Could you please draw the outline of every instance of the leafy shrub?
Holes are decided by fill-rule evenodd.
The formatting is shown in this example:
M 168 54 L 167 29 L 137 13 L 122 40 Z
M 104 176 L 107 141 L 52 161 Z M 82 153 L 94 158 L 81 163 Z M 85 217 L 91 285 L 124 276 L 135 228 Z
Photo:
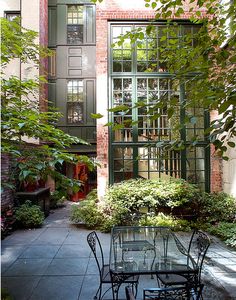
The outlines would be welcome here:
M 142 226 L 167 226 L 171 228 L 175 231 L 187 231 L 191 229 L 190 227 L 190 223 L 186 220 L 180 219 L 178 219 L 170 215 L 166 215 L 162 213 L 157 213 L 159 214 L 155 216 L 151 216 L 143 217 L 139 222 L 139 224 Z
M 232 247 L 236 248 L 236 223 L 222 222 L 220 222 L 216 225 L 212 226 L 208 228 L 208 232 L 215 235 L 219 237 L 228 245 Z
M 103 200 L 98 202 L 97 195 L 93 192 L 78 206 L 73 206 L 71 216 L 72 221 L 85 223 L 88 227 L 92 228 L 96 227 L 103 231 L 108 231 L 115 225 L 138 225 L 140 218 L 139 210 L 143 207 L 146 207 L 156 215 L 166 209 L 170 213 L 174 212 L 176 208 L 181 209 L 185 213 L 192 214 L 192 211 L 196 211 L 197 199 L 199 196 L 199 191 L 197 187 L 181 179 L 157 180 L 131 179 L 114 185 L 109 187 Z M 162 223 L 169 224 L 167 220 L 163 217 Z M 151 216 L 148 220 L 157 224 L 157 220 L 151 221 Z M 175 221 L 176 227 L 181 225 L 177 225 L 177 221 Z
M 78 222 L 82 222 L 91 228 L 96 228 L 106 232 L 110 231 L 114 225 L 168 226 L 175 230 L 187 231 L 193 228 L 201 229 L 209 231 L 225 240 L 226 244 L 233 246 L 236 244 L 235 229 L 235 225 L 229 225 L 226 222 L 232 221 L 235 217 L 236 207 L 236 202 L 234 198 L 225 193 L 215 193 L 209 194 L 200 192 L 196 186 L 181 179 L 157 180 L 132 179 L 119 183 L 115 184 L 107 189 L 106 194 L 102 200 L 97 201 L 96 190 L 89 194 L 85 201 L 81 202 L 79 206 L 73 206 L 71 220 Z M 142 214 L 140 211 L 143 206 L 150 211 L 146 214 Z M 185 215 L 195 216 L 198 218 L 188 220 L 184 219 Z M 219 223 L 217 227 L 213 225 Z
M 6 209 L 2 209 L 1 212 L 1 239 L 5 238 L 12 230 L 14 227 L 16 219 L 15 220 L 14 210 L 12 205 L 9 205 Z
M 139 210 L 140 207 L 148 207 L 153 209 L 157 213 L 162 210 L 173 213 L 181 208 L 183 214 L 193 214 L 197 209 L 199 195 L 200 193 L 199 189 L 194 185 L 190 184 L 183 180 L 171 178 L 170 180 L 156 180 L 134 179 L 121 182 L 108 188 L 104 199 L 105 207 L 104 209 L 109 210 L 114 213 L 119 211 L 122 207 L 123 212 L 128 212 Z
M 210 223 L 216 223 L 220 221 L 233 221 L 236 215 L 236 200 L 231 196 L 223 192 L 218 192 L 220 193 L 213 193 L 209 194 L 205 193 L 203 197 L 198 199 L 200 200 L 199 205 L 199 217 L 202 221 L 206 221 Z
M 67 193 L 63 192 L 59 190 L 55 190 L 55 191 L 51 193 L 50 198 L 50 207 L 52 208 L 56 208 L 62 206 L 63 206 L 63 205 L 67 198 L 66 197 Z
M 74 205 L 72 206 L 71 215 L 70 219 L 74 222 L 79 223 L 84 223 L 89 228 L 94 228 L 98 226 L 102 223 L 102 217 L 97 205 L 97 195 L 96 190 L 92 190 L 87 196 L 85 200 L 79 203 L 79 207 L 78 205 Z
M 38 227 L 42 225 L 45 217 L 44 218 L 44 213 L 43 213 L 38 205 L 33 205 L 30 200 L 28 200 L 23 204 L 21 205 L 17 208 L 15 213 L 16 219 L 23 227 L 30 228 Z
M 1 299 L 4 300 L 13 300 L 13 297 L 11 296 L 6 288 L 1 288 Z

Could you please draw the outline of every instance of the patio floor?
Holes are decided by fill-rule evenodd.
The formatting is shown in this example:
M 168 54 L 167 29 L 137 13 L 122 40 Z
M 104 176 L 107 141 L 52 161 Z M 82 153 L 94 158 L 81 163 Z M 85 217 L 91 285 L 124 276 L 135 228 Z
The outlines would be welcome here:
M 53 210 L 46 219 L 43 227 L 38 229 L 28 230 L 17 230 L 3 240 L 1 246 L 2 250 L 1 259 L 1 272 L 2 288 L 6 288 L 12 297 L 16 300 L 92 300 L 98 286 L 99 279 L 96 264 L 87 243 L 86 237 L 90 230 L 78 227 L 70 223 L 69 216 L 72 203 L 68 202 L 65 207 Z M 203 279 L 205 283 L 204 294 L 204 300 L 228 300 L 236 299 L 236 252 L 229 249 L 217 239 L 213 236 L 213 240 L 208 252 L 203 272 Z M 141 299 L 142 291 L 142 287 L 156 287 L 156 280 L 147 275 L 140 278 L 138 299 Z M 110 234 L 98 233 L 102 243 L 106 260 L 108 261 L 110 238 Z M 190 234 L 183 233 L 179 233 L 180 239 L 185 243 L 188 241 Z M 124 288 L 120 288 L 120 298 L 124 300 Z M 111 299 L 111 294 L 108 293 L 104 299 Z

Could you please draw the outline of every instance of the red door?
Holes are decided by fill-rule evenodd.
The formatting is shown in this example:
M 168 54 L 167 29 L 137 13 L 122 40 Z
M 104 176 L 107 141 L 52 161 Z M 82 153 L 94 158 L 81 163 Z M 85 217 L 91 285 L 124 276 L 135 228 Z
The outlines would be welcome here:
M 74 173 L 73 177 L 78 180 L 79 180 L 83 183 L 80 188 L 80 190 L 72 195 L 71 196 L 71 200 L 75 202 L 79 201 L 80 199 L 84 199 L 86 196 L 88 192 L 88 169 L 86 165 L 81 163 L 78 163 L 78 164 L 74 166 Z

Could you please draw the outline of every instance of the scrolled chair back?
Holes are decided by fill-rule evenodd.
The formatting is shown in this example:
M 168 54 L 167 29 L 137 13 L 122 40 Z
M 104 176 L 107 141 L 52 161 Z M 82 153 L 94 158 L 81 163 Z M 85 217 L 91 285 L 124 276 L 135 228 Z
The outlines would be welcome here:
M 211 243 L 211 241 L 207 234 L 200 230 L 195 230 L 192 235 L 189 245 L 189 247 L 188 251 L 191 256 L 194 260 L 198 268 L 199 272 L 198 271 L 199 283 L 200 281 L 200 280 L 202 269 L 203 264 L 206 254 Z
M 96 232 L 94 231 L 92 231 L 92 232 L 88 234 L 87 239 L 88 244 L 92 251 L 94 255 L 96 262 L 97 263 L 100 274 L 100 276 L 103 274 L 101 274 L 104 264 L 104 257 L 102 247 L 99 239 Z
M 143 300 L 199 300 L 203 286 L 204 285 L 199 285 L 196 287 L 183 286 L 179 287 L 175 286 L 171 287 L 153 288 L 148 288 L 143 290 Z

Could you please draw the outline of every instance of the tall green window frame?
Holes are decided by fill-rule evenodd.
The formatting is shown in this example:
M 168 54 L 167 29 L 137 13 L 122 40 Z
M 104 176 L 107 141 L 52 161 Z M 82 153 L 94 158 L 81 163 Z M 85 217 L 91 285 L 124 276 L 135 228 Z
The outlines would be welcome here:
M 210 170 L 209 147 L 204 135 L 204 129 L 208 124 L 210 116 L 200 107 L 194 107 L 194 113 L 197 117 L 195 123 L 187 126 L 179 133 L 172 130 L 175 120 L 181 121 L 187 114 L 193 112 L 188 109 L 184 109 L 182 104 L 186 101 L 187 89 L 184 84 L 178 85 L 176 81 L 172 79 L 166 68 L 166 64 L 161 58 L 161 54 L 156 50 L 160 43 L 172 43 L 174 39 L 182 38 L 185 33 L 193 33 L 199 28 L 188 23 L 183 23 L 172 29 L 179 32 L 171 34 L 171 32 L 165 33 L 165 23 L 157 23 L 151 37 L 146 37 L 139 46 L 131 45 L 129 40 L 125 40 L 121 46 L 110 47 L 110 96 L 109 107 L 113 108 L 118 105 L 125 105 L 131 108 L 124 112 L 109 112 L 109 120 L 116 124 L 116 130 L 109 130 L 110 164 L 110 172 L 109 176 L 111 184 L 127 179 L 140 177 L 152 179 L 173 177 L 185 179 L 193 183 L 198 183 L 202 190 L 210 191 Z M 174 110 L 174 117 L 169 121 L 167 117 L 167 106 L 160 107 L 153 111 L 149 115 L 159 114 L 159 118 L 151 120 L 144 115 L 146 107 L 131 109 L 138 100 L 150 105 L 155 104 L 159 97 L 171 99 L 176 98 Z M 187 145 L 191 139 L 196 134 L 202 138 L 195 148 L 178 151 L 170 151 L 164 154 L 161 148 L 155 147 L 158 142 L 171 140 L 180 135 Z M 118 36 L 138 27 L 144 27 L 148 25 L 144 23 L 110 23 L 110 46 L 118 40 Z M 194 46 L 195 40 L 193 39 L 189 41 Z M 118 126 L 125 123 L 124 128 Z M 161 38 L 167 33 L 166 39 Z
M 79 79 L 73 79 L 67 81 L 67 123 L 70 124 L 83 124 L 84 122 L 84 85 L 83 80 Z
M 84 6 L 80 5 L 68 5 L 67 8 L 67 43 L 70 44 L 82 44 L 84 39 L 83 33 L 84 29 Z

